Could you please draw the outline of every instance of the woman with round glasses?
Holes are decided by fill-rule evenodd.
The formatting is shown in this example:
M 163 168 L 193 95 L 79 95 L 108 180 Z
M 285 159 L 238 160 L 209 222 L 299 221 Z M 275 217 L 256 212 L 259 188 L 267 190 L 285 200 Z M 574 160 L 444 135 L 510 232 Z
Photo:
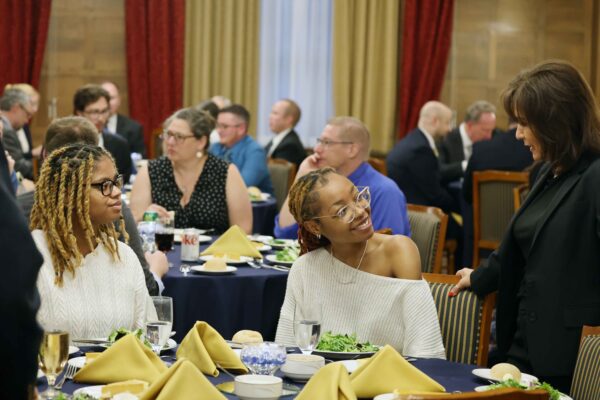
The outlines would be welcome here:
M 167 211 L 175 211 L 175 228 L 195 227 L 206 229 L 213 228 L 218 232 L 223 232 L 235 224 L 250 234 L 252 227 L 252 208 L 245 184 L 236 166 L 219 159 L 208 152 L 209 136 L 214 127 L 214 121 L 208 113 L 192 108 L 179 110 L 166 120 L 162 137 L 165 156 L 155 160 L 150 160 L 147 168 L 141 168 L 136 178 L 131 195 L 131 208 L 136 220 L 141 220 L 145 211 L 156 211 L 162 216 L 168 216 Z
M 131 329 L 143 327 L 146 305 L 149 298 L 142 269 L 133 250 L 118 240 L 119 235 L 113 222 L 120 219 L 120 233 L 127 238 L 121 213 L 121 190 L 123 182 L 109 153 L 100 147 L 82 144 L 73 144 L 58 149 L 51 153 L 43 165 L 36 186 L 35 200 L 31 213 L 31 223 L 32 235 L 45 261 L 36 280 L 42 302 L 37 319 L 45 329 L 59 329 L 68 331 L 72 338 L 90 338 L 105 337 L 114 329 L 122 327 Z
M 331 331 L 335 334 L 356 334 L 359 341 L 367 341 L 381 345 L 390 344 L 404 355 L 429 358 L 445 358 L 437 314 L 429 286 L 421 277 L 421 266 L 418 250 L 410 238 L 400 235 L 386 235 L 375 233 L 371 221 L 370 197 L 369 188 L 356 188 L 348 179 L 329 168 L 324 168 L 309 173 L 298 180 L 291 189 L 289 197 L 290 211 L 299 225 L 299 238 L 302 256 L 296 261 L 289 275 L 284 303 L 281 310 L 276 339 L 277 343 L 295 345 L 293 322 L 296 308 L 312 308 L 320 303 L 322 311 L 321 332 Z

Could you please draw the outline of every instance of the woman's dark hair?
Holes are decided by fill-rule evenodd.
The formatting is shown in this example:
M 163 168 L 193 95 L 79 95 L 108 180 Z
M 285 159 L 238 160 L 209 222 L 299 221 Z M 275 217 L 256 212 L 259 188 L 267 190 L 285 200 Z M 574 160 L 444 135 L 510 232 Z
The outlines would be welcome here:
M 209 113 L 195 108 L 185 108 L 177 111 L 168 118 L 163 125 L 165 129 L 175 119 L 180 119 L 186 121 L 196 139 L 206 137 L 205 151 L 210 144 L 209 137 L 215 126 L 215 121 Z
M 563 172 L 571 168 L 585 152 L 600 154 L 600 115 L 591 89 L 582 74 L 571 64 L 558 60 L 548 60 L 522 72 L 509 83 L 502 96 L 505 112 L 523 126 L 528 126 L 541 144 L 542 158 L 551 163 L 554 171 Z

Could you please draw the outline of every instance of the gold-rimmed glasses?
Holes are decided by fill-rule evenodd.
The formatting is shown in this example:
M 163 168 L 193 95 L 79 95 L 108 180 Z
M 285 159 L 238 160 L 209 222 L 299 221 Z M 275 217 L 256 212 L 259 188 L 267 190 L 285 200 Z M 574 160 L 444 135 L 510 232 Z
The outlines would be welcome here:
M 344 222 L 348 224 L 352 223 L 356 217 L 356 208 L 363 210 L 369 207 L 371 198 L 369 187 L 362 187 L 357 194 L 353 202 L 342 207 L 333 215 L 329 215 L 313 217 L 312 219 L 331 218 L 337 218 Z

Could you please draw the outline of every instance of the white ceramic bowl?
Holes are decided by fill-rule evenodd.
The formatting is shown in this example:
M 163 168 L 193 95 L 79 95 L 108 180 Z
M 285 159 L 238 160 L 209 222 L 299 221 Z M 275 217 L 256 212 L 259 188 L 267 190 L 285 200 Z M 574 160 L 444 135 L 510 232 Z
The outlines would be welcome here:
M 288 354 L 285 363 L 282 367 L 282 371 L 286 371 L 293 374 L 310 375 L 314 374 L 318 370 L 325 365 L 325 360 L 322 356 L 314 355 L 292 354 Z
M 235 393 L 241 400 L 278 400 L 282 393 L 282 380 L 281 378 L 269 375 L 240 375 L 235 377 L 234 385 Z

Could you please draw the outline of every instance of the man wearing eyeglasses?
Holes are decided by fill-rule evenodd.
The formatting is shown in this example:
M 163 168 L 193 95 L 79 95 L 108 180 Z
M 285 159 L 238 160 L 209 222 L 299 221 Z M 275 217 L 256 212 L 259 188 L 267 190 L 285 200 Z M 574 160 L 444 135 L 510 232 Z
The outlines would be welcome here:
M 33 168 L 31 159 L 25 158 L 17 133 L 30 119 L 33 113 L 30 97 L 24 92 L 18 89 L 8 89 L 4 91 L 3 95 L 0 99 L 0 118 L 4 127 L 3 144 L 5 149 L 15 161 L 14 170 L 27 179 L 33 179 Z
M 273 194 L 273 189 L 267 166 L 265 151 L 257 142 L 248 135 L 248 128 L 250 117 L 249 112 L 242 106 L 237 103 L 219 110 L 216 127 L 219 137 L 219 143 L 212 144 L 209 151 L 214 155 L 236 165 L 247 187 L 253 186 L 257 187 L 264 193 Z
M 406 200 L 404 195 L 393 181 L 375 170 L 368 162 L 370 146 L 370 133 L 364 124 L 358 119 L 351 117 L 335 117 L 328 121 L 314 149 L 314 153 L 306 158 L 300 165 L 296 179 L 314 170 L 325 167 L 332 167 L 340 174 L 345 176 L 362 191 L 356 201 L 357 206 L 366 205 L 364 199 L 368 196 L 370 202 L 372 223 L 375 230 L 390 228 L 393 234 L 411 235 L 406 207 Z M 279 214 L 275 220 L 275 236 L 279 238 L 296 238 L 298 227 L 288 208 L 288 199 L 286 199 Z M 351 213 L 355 210 L 348 208 Z
M 129 151 L 129 145 L 127 141 L 120 136 L 104 132 L 110 113 L 110 96 L 107 91 L 97 85 L 85 85 L 77 90 L 74 96 L 73 102 L 75 115 L 84 117 L 94 124 L 99 134 L 99 145 L 109 151 L 115 160 L 119 173 L 123 175 L 125 183 L 129 182 L 129 179 L 132 172 L 132 163 Z

